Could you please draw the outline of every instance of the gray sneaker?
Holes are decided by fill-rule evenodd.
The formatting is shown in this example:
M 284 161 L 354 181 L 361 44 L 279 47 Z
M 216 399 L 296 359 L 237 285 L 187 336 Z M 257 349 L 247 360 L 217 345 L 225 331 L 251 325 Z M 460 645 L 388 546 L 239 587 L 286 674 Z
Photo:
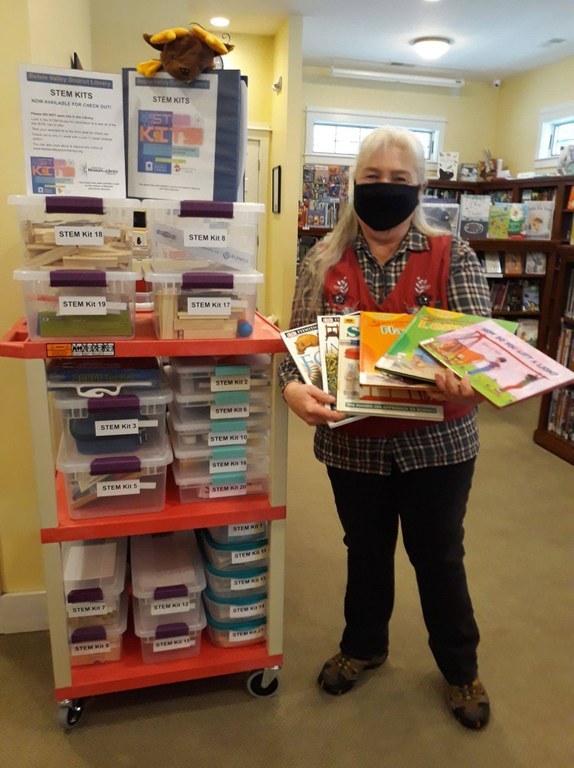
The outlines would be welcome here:
M 456 719 L 464 726 L 471 729 L 481 729 L 488 723 L 490 714 L 490 708 L 489 699 L 485 689 L 478 679 L 469 684 L 460 686 L 453 685 L 449 685 L 447 691 L 447 702 Z
M 341 652 L 339 652 L 325 663 L 318 677 L 317 683 L 327 692 L 334 695 L 340 695 L 350 690 L 354 686 L 361 676 L 364 671 L 376 668 L 382 665 L 387 659 L 387 653 L 373 657 L 367 660 L 362 660 L 351 657 Z

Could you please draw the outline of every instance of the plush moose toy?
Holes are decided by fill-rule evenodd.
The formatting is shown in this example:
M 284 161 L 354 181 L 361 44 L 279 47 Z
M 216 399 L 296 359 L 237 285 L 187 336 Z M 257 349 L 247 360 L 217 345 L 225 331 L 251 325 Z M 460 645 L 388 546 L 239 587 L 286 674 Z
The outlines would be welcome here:
M 193 82 L 200 74 L 215 69 L 215 60 L 217 56 L 225 55 L 234 49 L 233 45 L 225 43 L 198 25 L 192 24 L 189 29 L 183 28 L 173 28 L 164 30 L 154 35 L 144 34 L 144 40 L 155 49 L 160 51 L 160 59 L 154 59 L 138 64 L 136 68 L 138 72 L 146 77 L 153 77 L 158 71 L 163 70 L 175 79 L 188 83 Z

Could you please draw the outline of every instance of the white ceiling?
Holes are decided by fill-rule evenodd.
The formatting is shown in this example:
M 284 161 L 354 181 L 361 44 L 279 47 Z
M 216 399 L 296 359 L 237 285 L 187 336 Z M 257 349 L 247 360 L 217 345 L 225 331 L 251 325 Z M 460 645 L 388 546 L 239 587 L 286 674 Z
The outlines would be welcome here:
M 227 30 L 233 39 L 234 32 L 270 35 L 275 33 L 288 14 L 301 15 L 303 19 L 303 56 L 305 65 L 329 67 L 333 65 L 362 65 L 385 71 L 401 68 L 420 74 L 439 74 L 477 79 L 502 78 L 551 63 L 574 55 L 574 0 L 439 0 L 435 3 L 424 0 L 240 0 L 211 0 L 208 14 L 227 16 L 232 21 Z M 450 37 L 454 42 L 448 53 L 437 62 L 422 62 L 408 42 L 416 37 L 428 35 Z M 209 18 L 204 10 L 199 18 L 192 9 L 190 20 L 209 26 Z M 564 90 L 566 102 L 574 93 L 574 84 L 567 83 Z

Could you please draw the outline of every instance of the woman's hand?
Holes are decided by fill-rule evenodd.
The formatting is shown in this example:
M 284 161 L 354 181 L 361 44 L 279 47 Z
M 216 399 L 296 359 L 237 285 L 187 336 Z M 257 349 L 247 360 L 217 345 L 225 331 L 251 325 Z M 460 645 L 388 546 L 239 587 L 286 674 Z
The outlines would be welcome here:
M 474 390 L 470 383 L 470 379 L 468 375 L 461 379 L 448 369 L 443 371 L 435 374 L 435 381 L 438 391 L 430 393 L 431 399 L 435 400 L 451 402 L 459 404 L 477 405 L 486 399 Z
M 342 413 L 332 410 L 329 406 L 335 403 L 336 399 L 319 388 L 309 384 L 294 381 L 287 384 L 283 391 L 283 396 L 290 409 L 307 424 L 312 426 L 339 421 L 346 416 Z

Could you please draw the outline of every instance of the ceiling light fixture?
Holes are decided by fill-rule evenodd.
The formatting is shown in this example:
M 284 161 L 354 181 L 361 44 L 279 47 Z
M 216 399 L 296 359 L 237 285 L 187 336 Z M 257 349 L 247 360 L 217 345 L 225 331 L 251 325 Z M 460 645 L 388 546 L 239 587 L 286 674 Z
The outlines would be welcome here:
M 464 79 L 458 78 L 448 78 L 417 75 L 404 72 L 383 72 L 368 70 L 351 69 L 332 67 L 331 72 L 332 76 L 337 77 L 358 79 L 385 82 L 418 85 L 458 88 L 464 85 Z
M 413 40 L 411 43 L 418 55 L 425 59 L 430 60 L 438 59 L 446 53 L 452 43 L 451 39 L 440 37 L 421 37 Z
M 215 27 L 226 27 L 228 26 L 230 22 L 228 18 L 222 17 L 214 17 L 210 19 L 210 24 Z

